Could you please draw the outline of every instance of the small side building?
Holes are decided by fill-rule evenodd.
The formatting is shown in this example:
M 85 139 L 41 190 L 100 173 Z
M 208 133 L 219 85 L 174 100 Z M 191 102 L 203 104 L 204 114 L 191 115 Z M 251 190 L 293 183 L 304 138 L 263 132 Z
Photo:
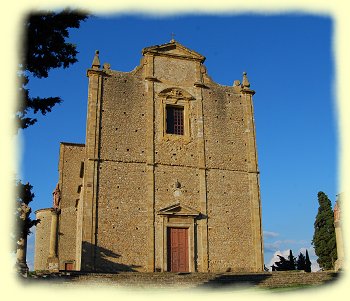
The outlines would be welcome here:
M 51 231 L 51 219 L 52 221 L 51 214 L 52 208 L 46 208 L 35 211 L 36 219 L 40 219 L 40 223 L 36 226 L 35 239 L 34 262 L 34 271 L 48 270 L 47 264 L 47 260 L 49 256 L 50 233 Z

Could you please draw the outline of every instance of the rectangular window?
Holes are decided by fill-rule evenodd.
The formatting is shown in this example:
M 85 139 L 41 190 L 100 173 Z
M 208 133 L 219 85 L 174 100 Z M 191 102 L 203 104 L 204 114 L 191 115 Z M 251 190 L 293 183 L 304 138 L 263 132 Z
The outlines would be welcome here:
M 179 106 L 173 106 L 167 105 L 166 108 L 166 133 L 170 134 L 183 135 L 184 135 L 184 108 Z

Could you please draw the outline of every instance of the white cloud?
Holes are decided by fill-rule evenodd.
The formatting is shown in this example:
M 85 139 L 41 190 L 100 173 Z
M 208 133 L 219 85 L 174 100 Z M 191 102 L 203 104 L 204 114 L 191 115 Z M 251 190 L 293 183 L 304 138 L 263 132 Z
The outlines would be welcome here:
M 265 252 L 275 252 L 282 249 L 288 249 L 286 248 L 292 249 L 293 252 L 296 248 L 301 248 L 298 246 L 303 246 L 308 244 L 308 242 L 304 240 L 298 240 L 300 241 L 289 239 L 285 239 L 283 240 L 278 240 L 271 242 L 265 242 L 264 245 Z M 310 256 L 310 251 L 309 254 Z
M 31 233 L 27 238 L 27 251 L 34 251 L 35 239 L 35 233 Z
M 287 239 L 285 240 L 279 240 L 269 243 L 266 242 L 265 245 L 265 251 L 270 252 L 275 252 L 281 249 L 283 249 L 290 245 L 294 245 L 298 243 L 298 242 L 294 240 Z
M 315 260 L 311 260 L 310 258 L 311 264 L 311 270 L 312 272 L 316 272 L 320 270 L 320 267 L 315 258 Z
M 263 231 L 264 237 L 267 238 L 271 237 L 275 237 L 279 236 L 279 233 L 274 232 L 270 231 Z

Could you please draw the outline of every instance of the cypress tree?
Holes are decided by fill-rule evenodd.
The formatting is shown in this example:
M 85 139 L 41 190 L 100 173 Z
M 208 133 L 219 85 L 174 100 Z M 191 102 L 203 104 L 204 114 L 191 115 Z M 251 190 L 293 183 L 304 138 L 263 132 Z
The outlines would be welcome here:
M 305 265 L 305 272 L 311 272 L 311 260 L 310 262 L 308 251 L 306 250 Z
M 306 260 L 304 255 L 300 252 L 300 253 L 297 260 L 296 264 L 297 266 L 297 270 L 305 270 L 306 268 Z
M 334 223 L 334 216 L 331 204 L 331 202 L 328 197 L 324 192 L 318 192 L 318 198 L 319 206 L 318 211 L 314 225 L 314 229 L 315 229 L 312 242 L 315 248 L 315 252 L 318 257 L 317 261 L 320 267 L 326 270 L 334 269 L 334 263 L 337 258 L 336 245 L 336 241 Z
M 274 264 L 275 265 L 271 266 L 273 271 L 282 271 L 295 270 L 296 265 L 295 258 L 292 253 L 292 251 L 291 249 L 288 258 L 289 259 L 287 259 L 280 255 L 276 255 L 279 257 L 279 261 L 274 263 Z
M 279 261 L 274 263 L 273 267 L 272 265 L 272 270 L 275 271 L 284 271 L 289 270 L 289 266 L 288 261 L 287 259 L 280 255 L 276 255 L 279 257 Z
M 293 255 L 292 251 L 291 249 L 288 257 L 288 270 L 295 270 L 296 268 L 296 259 Z

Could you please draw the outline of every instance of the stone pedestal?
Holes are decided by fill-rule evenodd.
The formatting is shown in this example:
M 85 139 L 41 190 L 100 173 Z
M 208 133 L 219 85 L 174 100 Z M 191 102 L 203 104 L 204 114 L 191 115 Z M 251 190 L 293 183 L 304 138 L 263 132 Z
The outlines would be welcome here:
M 339 271 L 339 270 L 343 269 L 344 265 L 344 258 L 340 258 L 336 260 L 335 263 L 334 267 L 335 271 Z
M 29 269 L 26 263 L 27 262 L 17 262 L 16 265 L 16 269 L 19 275 L 24 276 L 22 277 L 27 277 L 28 275 Z
M 29 269 L 26 262 L 26 255 L 27 243 L 27 239 L 25 238 L 21 238 L 17 243 L 17 249 L 16 258 L 17 256 L 16 268 L 19 274 L 25 277 L 27 277 Z

